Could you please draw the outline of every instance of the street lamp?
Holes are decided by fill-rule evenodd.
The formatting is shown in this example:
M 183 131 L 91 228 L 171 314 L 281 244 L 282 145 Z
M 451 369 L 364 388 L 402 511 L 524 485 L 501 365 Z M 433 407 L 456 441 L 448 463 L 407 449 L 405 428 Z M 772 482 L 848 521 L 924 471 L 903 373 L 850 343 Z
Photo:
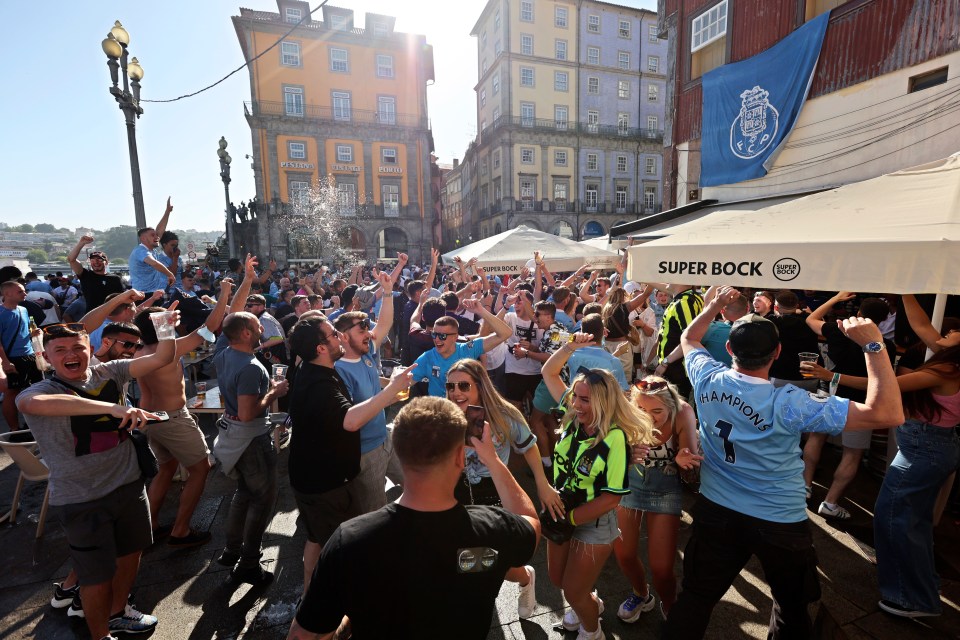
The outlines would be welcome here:
M 229 195 L 230 171 L 230 165 L 232 158 L 226 150 L 228 143 L 223 135 L 219 140 L 217 153 L 220 164 L 220 175 L 224 184 L 225 194 L 225 207 L 227 223 L 228 239 L 228 244 L 230 251 L 230 257 L 235 257 L 237 254 L 236 240 L 234 228 L 234 218 Z
M 143 112 L 140 103 L 140 82 L 145 72 L 135 56 L 128 62 L 128 53 L 129 35 L 120 22 L 115 20 L 115 24 L 101 44 L 103 52 L 107 55 L 112 82 L 112 86 L 109 91 L 114 97 L 124 114 L 126 123 L 137 230 L 147 227 L 146 221 L 135 133 L 135 121 Z M 119 87 L 119 70 L 123 70 L 123 88 Z

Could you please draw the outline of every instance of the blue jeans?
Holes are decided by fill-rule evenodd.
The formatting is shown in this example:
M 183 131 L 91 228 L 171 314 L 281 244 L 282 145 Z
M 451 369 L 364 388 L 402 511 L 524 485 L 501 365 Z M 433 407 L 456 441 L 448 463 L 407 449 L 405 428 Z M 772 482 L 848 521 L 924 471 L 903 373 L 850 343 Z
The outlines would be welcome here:
M 236 464 L 235 469 L 240 475 L 237 489 L 232 499 L 226 520 L 226 551 L 240 554 L 239 567 L 246 568 L 259 566 L 262 538 L 274 512 L 278 491 L 277 458 L 271 435 L 267 433 L 253 438 Z
M 935 570 L 933 543 L 933 510 L 940 488 L 948 476 L 960 466 L 960 438 L 953 428 L 936 426 L 912 418 L 896 429 L 896 435 L 899 451 L 886 474 L 876 502 L 874 523 L 879 585 L 882 598 L 907 609 L 940 614 L 941 604 L 938 589 L 939 580 Z

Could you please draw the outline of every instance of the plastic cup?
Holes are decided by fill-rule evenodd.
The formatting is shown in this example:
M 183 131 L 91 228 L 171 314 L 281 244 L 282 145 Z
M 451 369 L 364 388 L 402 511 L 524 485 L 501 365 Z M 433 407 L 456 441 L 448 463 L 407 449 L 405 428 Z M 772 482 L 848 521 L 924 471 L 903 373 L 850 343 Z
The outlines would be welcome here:
M 198 381 L 196 384 L 196 395 L 198 399 L 205 399 L 206 395 L 207 387 L 207 383 L 204 381 Z
M 278 382 L 284 380 L 286 376 L 288 368 L 288 365 L 278 364 L 272 364 L 272 379 Z
M 171 311 L 165 311 L 163 312 L 157 312 L 150 315 L 158 340 L 171 340 L 176 338 L 175 324 L 175 313 Z
M 819 354 L 811 352 L 801 352 L 797 354 L 801 364 L 800 371 L 802 377 L 809 379 L 814 377 L 812 370 L 806 369 L 801 365 L 806 362 L 816 363 L 819 357 Z
M 409 399 L 410 393 L 409 387 L 398 392 L 397 397 L 400 401 L 405 401 Z M 394 379 L 403 375 L 404 375 L 404 367 L 396 367 L 392 373 L 391 379 Z

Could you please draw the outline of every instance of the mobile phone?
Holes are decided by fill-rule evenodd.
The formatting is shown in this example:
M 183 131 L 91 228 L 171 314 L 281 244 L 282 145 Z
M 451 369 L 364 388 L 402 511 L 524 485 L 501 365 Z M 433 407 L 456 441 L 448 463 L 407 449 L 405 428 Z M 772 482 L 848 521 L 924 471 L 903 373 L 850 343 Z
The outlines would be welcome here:
M 467 423 L 467 427 L 465 435 L 465 443 L 469 446 L 473 446 L 471 438 L 475 437 L 482 440 L 485 418 L 485 408 L 480 406 L 472 405 L 468 405 L 465 412 Z
M 163 411 L 151 411 L 151 413 L 157 416 L 156 420 L 151 419 L 146 422 L 153 423 L 165 421 L 168 421 L 169 419 L 167 412 Z

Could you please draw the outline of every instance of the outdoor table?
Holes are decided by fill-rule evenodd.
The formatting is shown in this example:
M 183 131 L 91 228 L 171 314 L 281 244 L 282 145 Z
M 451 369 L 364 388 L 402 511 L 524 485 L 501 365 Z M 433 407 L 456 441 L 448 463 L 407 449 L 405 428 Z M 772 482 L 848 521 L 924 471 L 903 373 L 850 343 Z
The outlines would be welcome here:
M 199 351 L 189 352 L 195 355 L 182 356 L 182 363 L 187 379 L 191 384 L 190 389 L 195 391 L 196 387 L 198 370 L 200 365 L 205 361 L 213 356 L 213 349 L 206 351 Z
M 220 397 L 220 390 L 218 386 L 207 389 L 205 398 L 191 397 L 187 400 L 186 408 L 190 413 L 199 414 L 209 414 L 222 415 L 225 410 Z

